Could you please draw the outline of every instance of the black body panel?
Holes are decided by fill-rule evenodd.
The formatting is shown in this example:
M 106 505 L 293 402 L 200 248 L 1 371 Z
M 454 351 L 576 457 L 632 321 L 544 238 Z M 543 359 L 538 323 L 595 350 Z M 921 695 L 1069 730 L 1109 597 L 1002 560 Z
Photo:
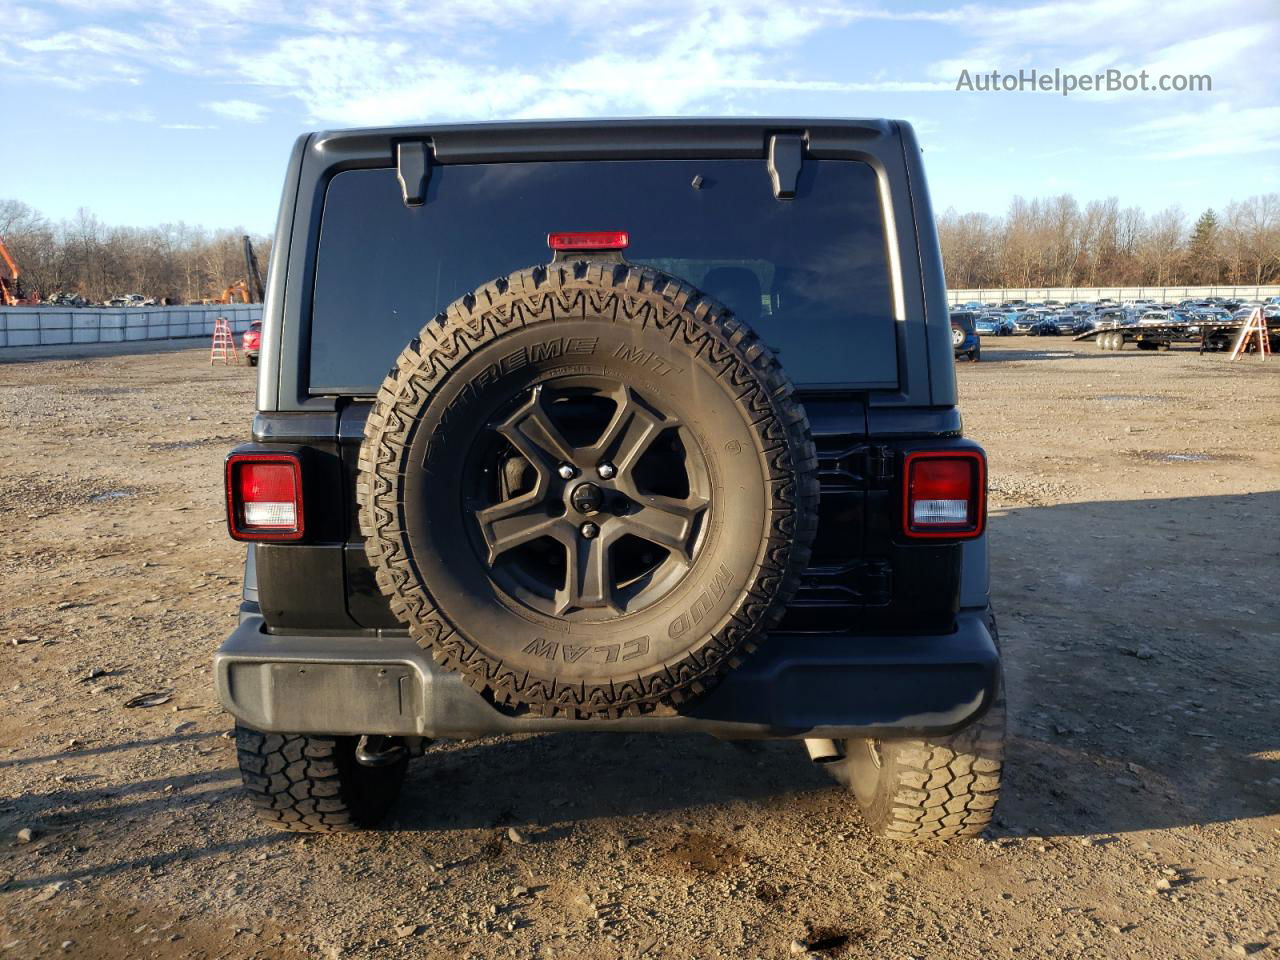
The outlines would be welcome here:
M 899 534 L 899 464 L 903 450 L 926 442 L 933 447 L 958 443 L 959 421 L 954 408 L 875 410 L 862 394 L 803 394 L 819 455 L 821 494 L 819 530 L 809 570 L 778 631 L 782 633 L 900 634 L 949 631 L 958 610 L 962 547 L 958 544 L 906 542 Z M 304 491 L 309 533 L 302 544 L 256 544 L 258 601 L 271 630 L 346 628 L 399 631 L 401 626 L 377 586 L 359 534 L 355 496 L 358 454 L 369 402 L 345 403 L 340 411 L 259 414 L 254 423 L 255 436 L 264 442 L 240 450 L 271 449 L 284 445 L 305 450 Z

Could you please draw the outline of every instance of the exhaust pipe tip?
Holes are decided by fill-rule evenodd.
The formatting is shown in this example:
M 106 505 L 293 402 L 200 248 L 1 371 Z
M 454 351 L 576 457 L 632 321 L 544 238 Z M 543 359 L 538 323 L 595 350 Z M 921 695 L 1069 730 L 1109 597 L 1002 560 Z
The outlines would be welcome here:
M 811 761 L 818 764 L 832 763 L 843 759 L 843 754 L 836 741 L 829 739 L 805 739 L 804 744 Z

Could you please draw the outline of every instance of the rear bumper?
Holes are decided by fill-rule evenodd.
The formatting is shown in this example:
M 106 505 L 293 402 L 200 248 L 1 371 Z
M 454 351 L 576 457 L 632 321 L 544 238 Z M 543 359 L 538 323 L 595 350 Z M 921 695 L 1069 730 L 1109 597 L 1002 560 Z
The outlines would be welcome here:
M 574 720 L 510 715 L 495 708 L 457 675 L 440 667 L 407 637 L 271 635 L 264 631 L 262 617 L 248 614 L 214 657 L 219 702 L 244 725 L 270 732 L 465 737 L 522 732 L 597 731 L 677 733 L 700 732 L 726 738 L 832 738 L 942 734 L 953 732 L 982 716 L 996 694 L 1000 661 L 985 609 L 961 612 L 955 633 L 942 636 L 899 636 L 777 635 L 703 697 L 674 713 L 612 720 Z

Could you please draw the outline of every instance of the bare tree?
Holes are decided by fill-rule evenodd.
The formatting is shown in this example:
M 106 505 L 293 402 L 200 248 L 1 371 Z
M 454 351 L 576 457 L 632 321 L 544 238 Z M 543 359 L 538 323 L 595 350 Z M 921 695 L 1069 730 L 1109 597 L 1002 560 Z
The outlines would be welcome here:
M 1223 245 L 1237 282 L 1260 284 L 1266 281 L 1260 278 L 1274 276 L 1280 266 L 1280 194 L 1273 193 L 1251 197 L 1244 201 L 1229 203 L 1224 212 Z
M 1029 199 L 1015 196 L 1003 218 L 949 209 L 937 220 L 949 285 L 960 288 L 1139 285 L 1175 285 L 1204 283 L 1263 284 L 1280 282 L 1280 194 L 1267 194 L 1228 204 L 1221 214 L 1207 210 L 1189 233 L 1183 210 L 1175 205 L 1150 216 L 1138 207 L 1121 207 L 1117 198 L 1090 202 L 1083 210 L 1071 195 Z
M 1070 194 L 1044 198 L 1014 197 L 1003 217 L 949 208 L 936 219 L 949 284 L 955 287 L 1028 287 L 1214 283 L 1261 284 L 1280 282 L 1280 194 L 1270 193 L 1230 203 L 1220 211 L 1205 211 L 1188 232 L 1184 212 L 1176 205 L 1149 216 L 1138 207 L 1121 207 L 1117 198 L 1089 202 L 1083 209 Z M 69 221 L 52 223 L 22 201 L 0 199 L 0 234 L 21 265 L 27 290 L 45 295 L 68 291 L 99 302 L 115 295 L 134 293 L 189 302 L 212 298 L 246 276 L 240 228 L 213 230 L 180 222 L 145 228 L 106 226 L 86 208 Z M 270 237 L 252 237 L 262 268 L 269 261 Z
M 171 298 L 180 302 L 214 298 L 236 281 L 246 279 L 241 228 L 212 231 L 182 223 L 143 228 L 105 226 L 91 211 L 82 208 L 71 220 L 53 224 L 32 208 L 18 200 L 0 200 L 0 234 L 22 269 L 25 289 L 46 297 L 60 293 L 75 293 L 97 303 L 116 295 L 138 293 L 146 297 Z M 269 262 L 270 237 L 252 237 L 262 269 Z

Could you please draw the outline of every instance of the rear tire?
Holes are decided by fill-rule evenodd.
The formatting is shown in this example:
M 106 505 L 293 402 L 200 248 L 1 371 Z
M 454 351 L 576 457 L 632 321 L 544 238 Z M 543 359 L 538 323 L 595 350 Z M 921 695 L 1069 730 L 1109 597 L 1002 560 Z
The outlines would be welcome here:
M 265 733 L 236 724 L 237 757 L 245 789 L 262 820 L 286 831 L 322 833 L 345 832 L 373 827 L 383 819 L 398 799 L 407 767 L 407 758 L 379 768 L 360 765 L 354 757 L 358 738 L 300 734 Z
M 831 773 L 854 793 L 865 821 L 878 838 L 911 842 L 945 840 L 978 835 L 989 825 L 998 801 L 1002 772 L 1006 719 L 1002 682 L 996 700 L 980 720 L 952 735 L 927 739 L 875 740 L 861 739 L 844 741 L 845 758 L 827 766 Z

